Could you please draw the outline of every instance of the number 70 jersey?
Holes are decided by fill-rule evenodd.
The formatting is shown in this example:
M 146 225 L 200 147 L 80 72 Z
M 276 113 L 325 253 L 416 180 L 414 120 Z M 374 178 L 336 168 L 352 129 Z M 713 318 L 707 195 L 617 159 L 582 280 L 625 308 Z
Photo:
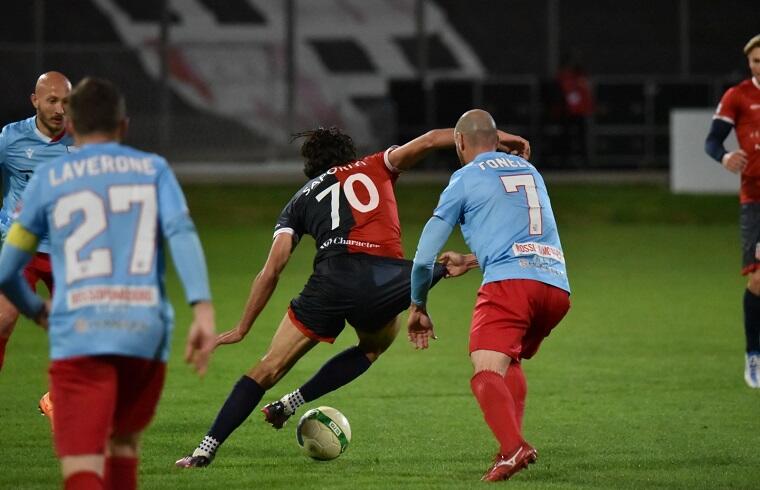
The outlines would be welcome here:
M 325 258 L 342 254 L 361 253 L 386 257 L 403 258 L 400 236 L 400 227 L 396 200 L 393 188 L 398 174 L 388 159 L 389 152 L 393 151 L 394 147 L 383 152 L 379 152 L 345 164 L 333 167 L 321 175 L 311 180 L 298 191 L 284 208 L 276 224 L 274 234 L 291 233 L 296 243 L 305 233 L 315 238 L 317 250 L 315 263 Z
M 60 359 L 80 355 L 119 354 L 152 359 L 166 359 L 173 319 L 172 305 L 165 299 L 163 244 L 162 237 L 174 232 L 179 223 L 187 226 L 187 205 L 174 175 L 163 158 L 115 143 L 85 145 L 80 152 L 45 164 L 36 171 L 22 197 L 22 208 L 17 221 L 37 237 L 49 232 L 53 273 L 56 286 L 50 318 L 51 359 Z
M 569 291 L 564 255 L 550 201 L 543 178 L 532 164 L 520 157 L 499 152 L 487 152 L 479 155 L 472 161 L 453 174 L 447 187 L 442 194 L 433 215 L 445 221 L 453 227 L 460 224 L 465 241 L 476 256 L 484 275 L 484 283 L 507 279 L 533 279 Z

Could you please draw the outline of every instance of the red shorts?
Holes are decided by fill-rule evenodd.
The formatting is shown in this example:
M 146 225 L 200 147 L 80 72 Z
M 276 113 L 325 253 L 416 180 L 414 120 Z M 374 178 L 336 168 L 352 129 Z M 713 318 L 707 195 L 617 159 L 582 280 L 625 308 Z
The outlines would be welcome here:
M 469 349 L 471 353 L 477 350 L 490 350 L 504 353 L 514 359 L 531 358 L 537 351 L 542 341 L 561 320 L 570 308 L 569 293 L 559 288 L 538 281 L 525 279 L 510 279 L 485 284 L 479 289 L 471 326 Z
M 155 412 L 164 382 L 166 366 L 164 362 L 130 357 L 110 355 L 106 356 L 79 357 L 52 362 L 49 370 L 54 422 L 54 441 L 58 457 L 91 454 L 104 454 L 108 438 L 113 435 L 123 435 L 140 432 L 147 427 Z
M 53 281 L 51 263 L 49 254 L 37 252 L 23 270 L 24 276 L 32 289 L 36 292 L 36 285 L 39 280 L 43 281 L 51 295 L 53 294 Z

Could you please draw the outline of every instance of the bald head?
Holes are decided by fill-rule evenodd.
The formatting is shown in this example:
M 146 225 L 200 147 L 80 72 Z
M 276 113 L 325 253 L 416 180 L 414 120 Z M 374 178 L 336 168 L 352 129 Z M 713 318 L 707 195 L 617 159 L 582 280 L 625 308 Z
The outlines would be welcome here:
M 458 154 L 461 162 L 464 164 L 472 160 L 477 154 L 488 151 L 494 151 L 497 147 L 499 140 L 498 134 L 495 122 L 489 113 L 480 109 L 474 109 L 464 113 L 459 119 L 455 127 L 455 137 Z
M 53 90 L 57 88 L 61 88 L 67 91 L 70 91 L 72 86 L 71 83 L 66 76 L 59 72 L 55 71 L 52 71 L 41 74 L 38 78 L 35 87 L 35 93 L 39 94 L 42 92 Z
M 64 112 L 63 101 L 69 94 L 71 90 L 71 84 L 67 77 L 59 72 L 53 71 L 42 74 L 37 80 L 34 93 L 31 96 L 31 101 L 36 110 L 36 120 L 37 128 L 44 134 L 49 137 L 53 137 L 59 134 L 64 129 Z

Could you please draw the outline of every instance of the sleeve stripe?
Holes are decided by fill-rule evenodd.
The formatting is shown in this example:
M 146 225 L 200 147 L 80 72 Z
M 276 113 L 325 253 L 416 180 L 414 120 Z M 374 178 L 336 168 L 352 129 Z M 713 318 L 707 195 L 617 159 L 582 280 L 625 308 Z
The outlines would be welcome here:
M 39 239 L 36 235 L 26 229 L 16 221 L 12 225 L 8 233 L 6 242 L 21 250 L 32 254 L 36 251 Z
M 394 145 L 387 149 L 384 153 L 384 162 L 389 171 L 393 173 L 401 173 L 401 170 L 400 170 L 392 165 L 389 160 L 389 153 L 399 147 L 397 146 L 399 145 Z
M 273 237 L 273 238 L 283 233 L 288 233 L 292 235 L 296 235 L 294 229 L 287 227 L 282 227 L 284 228 L 280 228 L 274 232 Z
M 734 120 L 728 117 L 716 114 L 713 117 L 713 119 L 718 119 L 726 122 L 732 125 L 736 125 L 735 124 Z

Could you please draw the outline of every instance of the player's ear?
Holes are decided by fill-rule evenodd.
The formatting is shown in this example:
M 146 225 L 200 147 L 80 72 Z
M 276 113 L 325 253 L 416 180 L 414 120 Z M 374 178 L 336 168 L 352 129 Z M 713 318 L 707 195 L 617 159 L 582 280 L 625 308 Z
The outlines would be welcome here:
M 33 106 L 37 111 L 38 108 L 38 100 L 35 92 L 30 95 L 30 100 Z

